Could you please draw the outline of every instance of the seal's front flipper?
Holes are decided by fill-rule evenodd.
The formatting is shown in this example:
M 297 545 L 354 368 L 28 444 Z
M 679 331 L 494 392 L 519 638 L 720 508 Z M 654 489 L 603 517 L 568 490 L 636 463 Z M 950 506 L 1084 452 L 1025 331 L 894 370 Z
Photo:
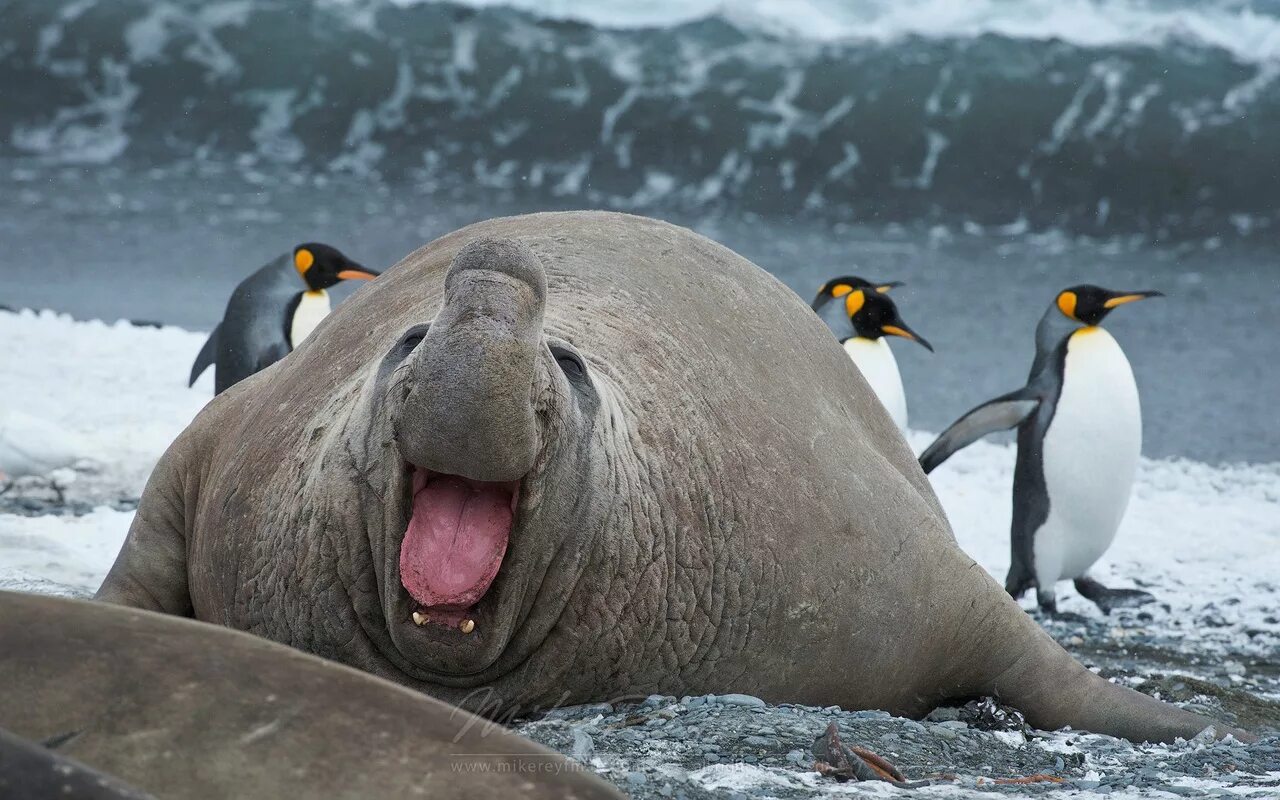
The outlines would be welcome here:
M 990 433 L 1015 427 L 1021 423 L 1038 408 L 1040 401 L 1039 396 L 1024 388 L 996 398 L 969 411 L 940 435 L 918 458 L 924 473 L 929 473 L 956 452 Z
M 192 459 L 195 441 L 189 429 L 171 445 L 152 472 L 126 539 L 110 571 L 95 596 L 97 600 L 182 616 L 193 616 L 192 602 L 189 594 L 186 555 L 186 509 L 192 497 L 188 497 L 187 465 Z
M 1155 597 L 1144 591 L 1133 589 L 1112 589 L 1089 577 L 1085 576 L 1074 580 L 1074 585 L 1077 591 L 1084 597 L 1095 603 L 1104 614 L 1109 614 L 1114 608 L 1135 607 L 1156 601 Z
M 188 386 L 191 387 L 205 370 L 215 362 L 218 346 L 218 342 L 221 322 L 212 331 L 199 352 L 193 365 L 190 373 Z

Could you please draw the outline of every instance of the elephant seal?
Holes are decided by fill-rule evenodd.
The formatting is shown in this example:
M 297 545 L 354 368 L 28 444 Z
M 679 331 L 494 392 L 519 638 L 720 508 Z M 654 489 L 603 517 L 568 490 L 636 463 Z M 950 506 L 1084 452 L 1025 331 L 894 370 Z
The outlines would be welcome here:
M 6 800 L 47 800 L 55 797 L 70 800 L 156 800 L 152 796 L 132 788 L 113 778 L 66 757 L 43 745 L 26 740 L 0 728 L 0 796 Z
M 475 716 L 389 682 L 243 633 L 191 620 L 91 602 L 0 591 L 0 724 L 26 739 L 62 741 L 54 751 L 41 755 L 15 737 L 0 738 L 0 789 L 33 787 L 33 797 L 138 798 L 121 784 L 99 785 L 75 760 L 161 798 L 300 798 L 438 797 L 621 798 L 621 793 L 567 759 Z M 58 791 L 36 792 L 44 765 L 58 768 Z M 64 785 L 82 793 L 61 794 Z
M 463 228 L 420 248 L 331 315 L 293 355 L 212 401 L 160 460 L 126 541 L 98 596 L 102 600 L 184 614 L 262 635 L 490 714 L 640 694 L 750 693 L 771 700 L 922 715 L 944 698 L 996 694 L 1042 728 L 1075 727 L 1143 741 L 1195 735 L 1211 722 L 1104 680 L 1073 660 L 957 546 L 942 509 L 904 439 L 826 328 L 799 297 L 758 267 L 705 237 L 660 221 L 615 213 L 565 212 L 496 219 Z

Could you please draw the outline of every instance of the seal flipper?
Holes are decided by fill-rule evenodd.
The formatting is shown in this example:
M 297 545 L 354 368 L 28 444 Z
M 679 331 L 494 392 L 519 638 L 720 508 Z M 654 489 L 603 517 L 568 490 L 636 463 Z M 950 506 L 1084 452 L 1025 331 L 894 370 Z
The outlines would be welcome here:
M 198 354 L 192 367 L 189 378 L 188 387 L 192 386 L 203 372 L 216 361 L 218 346 L 219 333 L 221 328 L 221 322 L 219 322 L 210 333 Z
M 134 519 L 120 552 L 107 576 L 95 596 L 95 600 L 182 616 L 193 616 L 193 607 L 189 592 L 186 556 L 186 508 L 189 500 L 194 502 L 193 480 L 188 482 L 189 466 L 194 460 L 198 440 L 189 427 L 169 448 L 158 462 L 147 483 Z
M 1086 575 L 1074 580 L 1074 585 L 1076 589 L 1082 596 L 1096 604 L 1103 613 L 1108 615 L 1115 608 L 1140 606 L 1155 601 L 1155 597 L 1144 591 L 1133 589 L 1112 589 L 1105 586 L 1098 581 Z
M 78 798 L 82 800 L 153 800 L 152 795 L 142 792 L 107 774 L 17 735 L 0 727 L 0 793 L 12 800 L 46 798 L 58 796 Z
M 969 411 L 944 431 L 918 458 L 924 473 L 929 473 L 956 452 L 990 433 L 1015 427 L 1021 423 L 1040 406 L 1040 397 L 1026 387 L 985 402 Z
M 1133 742 L 1171 742 L 1178 737 L 1189 739 L 1212 726 L 1218 739 L 1229 734 L 1242 741 L 1255 741 L 1257 737 L 1112 682 L 1076 661 L 1039 624 L 1005 593 L 998 591 L 988 575 L 966 557 L 950 569 L 962 570 L 973 594 L 963 605 L 964 618 L 947 626 L 962 637 L 946 650 L 949 658 L 964 666 L 948 697 L 992 696 L 1022 711 L 1029 723 L 1044 730 L 1056 730 L 1064 726 L 1126 738 Z M 956 659 L 954 654 L 968 651 L 969 659 Z

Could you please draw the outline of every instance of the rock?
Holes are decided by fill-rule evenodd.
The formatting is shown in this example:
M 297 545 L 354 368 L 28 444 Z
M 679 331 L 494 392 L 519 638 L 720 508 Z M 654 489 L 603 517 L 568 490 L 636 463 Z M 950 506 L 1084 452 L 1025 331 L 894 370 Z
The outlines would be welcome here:
M 932 722 L 941 722 L 954 721 L 959 719 L 959 708 L 952 706 L 939 706 L 929 713 L 925 719 Z
M 814 775 L 815 758 L 806 746 L 816 732 L 835 722 L 841 739 L 850 749 L 863 748 L 897 766 L 910 782 L 949 773 L 958 776 L 955 797 L 1033 797 L 1049 800 L 1068 795 L 1097 800 L 1108 796 L 1150 798 L 1176 796 L 1164 787 L 1194 777 L 1199 796 L 1212 796 L 1220 787 L 1259 797 L 1280 796 L 1271 772 L 1280 772 L 1280 739 L 1271 732 L 1258 743 L 1200 740 L 1164 747 L 1145 747 L 1109 737 L 1070 733 L 1037 733 L 1025 743 L 974 729 L 959 718 L 961 708 L 940 709 L 922 723 L 875 711 L 852 712 L 808 706 L 725 703 L 720 696 L 676 699 L 655 695 L 633 704 L 579 706 L 561 709 L 535 720 L 513 722 L 516 731 L 591 766 L 636 800 L 674 799 L 715 800 L 736 796 L 749 800 L 777 797 L 787 800 L 816 800 L 838 790 L 833 779 Z M 1042 774 L 1063 778 L 1065 785 L 999 786 L 994 780 Z M 1194 679 L 1170 676 L 1163 691 L 1181 682 L 1187 697 L 1202 696 Z M 1266 720 L 1267 702 L 1254 697 L 1260 719 Z M 1247 680 L 1257 680 L 1265 670 L 1251 667 Z M 1215 691 L 1232 693 L 1244 690 L 1214 687 Z
M 606 703 L 589 704 L 554 708 L 547 711 L 542 715 L 542 719 L 553 720 L 575 719 L 600 715 L 613 714 L 613 705 Z
M 762 699 L 750 695 L 742 694 L 726 694 L 715 697 L 721 705 L 732 706 L 739 706 L 755 708 L 764 708 L 766 705 Z
M 958 718 L 976 729 L 990 731 L 1010 731 L 1025 732 L 1027 728 L 1025 719 L 1022 713 L 1011 707 L 999 704 L 993 698 L 985 697 L 968 703 L 960 709 Z
M 594 746 L 591 737 L 583 731 L 576 728 L 573 732 L 573 744 L 569 755 L 576 760 L 583 763 L 587 763 L 594 754 Z

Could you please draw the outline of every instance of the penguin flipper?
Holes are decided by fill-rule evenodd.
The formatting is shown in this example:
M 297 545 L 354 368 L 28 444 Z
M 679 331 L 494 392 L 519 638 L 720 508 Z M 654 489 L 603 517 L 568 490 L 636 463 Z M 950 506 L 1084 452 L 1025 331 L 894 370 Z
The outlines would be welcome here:
M 221 327 L 221 322 L 214 328 L 199 352 L 191 369 L 188 386 L 190 388 L 204 371 L 216 361 L 219 334 Z
M 972 409 L 949 427 L 918 458 L 924 473 L 929 473 L 956 452 L 990 433 L 1016 427 L 1037 409 L 1041 399 L 1026 387 L 996 398 Z

